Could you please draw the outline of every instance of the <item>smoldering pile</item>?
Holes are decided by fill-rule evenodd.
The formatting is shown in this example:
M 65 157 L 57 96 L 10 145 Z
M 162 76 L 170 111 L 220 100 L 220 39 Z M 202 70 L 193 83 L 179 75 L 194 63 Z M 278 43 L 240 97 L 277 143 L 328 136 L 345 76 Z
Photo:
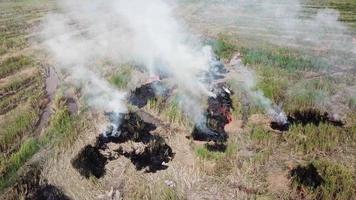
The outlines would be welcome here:
M 168 86 L 163 83 L 163 81 L 158 78 L 157 80 L 150 81 L 137 88 L 133 90 L 128 100 L 131 104 L 137 106 L 138 108 L 142 108 L 143 107 L 147 104 L 149 100 L 156 100 L 159 98 L 166 100 L 170 95 L 172 91 L 172 90 L 167 87 Z
M 311 124 L 317 126 L 322 123 L 326 123 L 335 126 L 340 126 L 338 127 L 344 126 L 344 122 L 333 115 L 329 113 L 320 111 L 315 109 L 307 109 L 305 110 L 300 110 L 290 113 L 287 117 L 287 123 L 278 123 L 278 121 L 272 121 L 271 124 L 271 128 L 281 131 L 288 131 L 290 126 L 294 124 L 305 126 L 309 124 Z
M 218 83 L 213 87 L 212 92 L 215 95 L 208 98 L 208 106 L 205 115 L 205 122 L 198 124 L 196 124 L 192 133 L 193 140 L 210 141 L 219 141 L 223 142 L 227 140 L 228 136 L 225 130 L 225 126 L 232 121 L 232 111 L 233 107 L 231 98 L 232 92 L 225 83 Z
M 226 74 L 229 72 L 221 61 L 220 58 L 212 53 L 209 54 L 212 54 L 208 57 L 210 58 L 209 62 L 209 66 L 208 70 L 204 73 L 203 74 L 203 82 L 205 82 L 209 84 L 212 84 L 214 81 L 219 80 L 225 78 Z
M 111 114 L 112 124 L 108 127 L 106 131 L 98 136 L 94 145 L 87 145 L 82 150 L 72 161 L 72 166 L 84 177 L 88 178 L 92 175 L 99 178 L 105 175 L 105 165 L 110 161 L 122 156 L 129 158 L 135 166 L 137 170 L 145 169 L 146 172 L 155 172 L 155 171 L 167 168 L 166 163 L 170 162 L 173 158 L 174 154 L 171 148 L 161 136 L 149 133 L 157 128 L 154 124 L 145 121 L 138 115 L 140 114 L 130 112 L 130 113 L 117 115 Z

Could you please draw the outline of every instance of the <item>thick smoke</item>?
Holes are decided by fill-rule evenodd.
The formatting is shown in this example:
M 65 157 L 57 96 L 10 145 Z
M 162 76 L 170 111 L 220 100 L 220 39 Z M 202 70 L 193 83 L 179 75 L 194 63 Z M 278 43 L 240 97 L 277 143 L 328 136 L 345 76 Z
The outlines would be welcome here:
M 196 107 L 192 110 L 190 105 L 199 105 L 200 98 L 209 95 L 209 91 L 198 77 L 203 72 L 208 70 L 209 58 L 208 48 L 199 45 L 199 40 L 186 33 L 181 25 L 177 23 L 173 15 L 172 6 L 161 0 L 148 1 L 144 0 L 116 0 L 98 1 L 82 0 L 74 1 L 67 0 L 58 2 L 59 10 L 47 16 L 43 25 L 43 33 L 46 46 L 56 62 L 56 66 L 68 76 L 67 80 L 79 86 L 91 106 L 111 112 L 125 112 L 125 93 L 117 90 L 104 79 L 101 73 L 104 67 L 101 63 L 106 60 L 117 65 L 128 62 L 145 67 L 150 76 L 156 76 L 158 72 L 162 71 L 169 74 L 177 85 L 182 97 L 182 104 L 194 120 L 202 119 L 202 111 Z

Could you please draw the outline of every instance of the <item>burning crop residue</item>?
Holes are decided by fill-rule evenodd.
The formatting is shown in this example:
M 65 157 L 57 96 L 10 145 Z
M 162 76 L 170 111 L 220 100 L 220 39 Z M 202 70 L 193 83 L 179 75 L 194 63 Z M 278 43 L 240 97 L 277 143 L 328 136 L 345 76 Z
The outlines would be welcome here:
M 311 110 L 297 111 L 295 112 L 288 117 L 291 124 L 301 124 L 305 126 L 305 125 L 309 124 L 313 124 L 317 126 L 321 123 L 327 123 L 331 124 L 335 126 L 343 126 L 344 124 L 342 121 L 333 116 L 326 112 L 323 113 L 323 114 L 319 111 L 318 110 L 310 109 Z
M 232 101 L 230 96 L 232 91 L 224 84 L 218 84 L 214 87 L 213 92 L 215 96 L 208 97 L 208 106 L 206 114 L 206 123 L 197 125 L 195 127 L 192 134 L 193 139 L 197 140 L 210 141 L 227 141 L 228 136 L 224 129 L 226 125 L 232 121 L 232 117 L 231 110 L 233 109 L 232 105 Z
M 329 114 L 330 113 L 324 112 L 323 114 L 319 111 L 314 109 L 311 109 L 307 110 L 297 111 L 288 115 L 288 119 L 287 123 L 283 123 L 276 121 L 272 121 L 270 125 L 271 125 L 271 128 L 276 130 L 283 131 L 288 131 L 290 126 L 291 125 L 296 124 L 300 124 L 303 126 L 310 124 L 317 126 L 322 123 L 326 123 L 330 124 L 334 126 L 338 126 L 340 127 L 344 125 L 342 121 L 338 119 L 334 116 Z
M 144 107 L 148 102 L 150 100 L 157 99 L 157 97 L 160 97 L 165 98 L 169 96 L 170 90 L 166 88 L 160 80 L 155 80 L 151 82 L 149 82 L 137 88 L 133 91 L 132 92 L 129 98 L 129 102 L 134 105 L 140 108 Z
M 90 145 L 86 146 L 72 161 L 73 167 L 82 175 L 87 178 L 92 175 L 98 178 L 103 176 L 105 173 L 105 166 L 108 161 L 116 159 L 121 155 L 131 160 L 137 170 L 141 170 L 145 169 L 145 172 L 154 172 L 168 168 L 165 164 L 172 160 L 174 156 L 174 154 L 171 148 L 161 136 L 151 134 L 150 132 L 156 129 L 155 125 L 144 121 L 137 113 L 129 113 L 127 114 L 122 114 L 118 117 L 121 119 L 114 122 L 118 124 L 112 124 L 104 133 L 99 135 L 94 146 Z
M 138 148 L 135 150 L 125 150 L 122 147 L 116 150 L 119 154 L 123 155 L 131 160 L 131 161 L 135 166 L 137 170 L 141 170 L 146 168 L 145 172 L 154 172 L 158 170 L 166 169 L 168 166 L 163 164 L 169 162 L 173 158 L 174 154 L 170 146 L 166 144 L 166 143 L 162 137 L 155 135 L 151 137 L 149 143 L 142 148 Z

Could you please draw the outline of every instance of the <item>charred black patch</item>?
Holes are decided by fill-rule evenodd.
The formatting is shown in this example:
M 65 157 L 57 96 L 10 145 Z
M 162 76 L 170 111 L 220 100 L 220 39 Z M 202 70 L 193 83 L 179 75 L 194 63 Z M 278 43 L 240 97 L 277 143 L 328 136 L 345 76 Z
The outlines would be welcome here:
M 153 100 L 158 98 L 156 96 L 167 97 L 170 91 L 166 88 L 165 87 L 161 81 L 154 81 L 149 83 L 148 83 L 141 86 L 137 88 L 133 91 L 132 92 L 129 98 L 129 102 L 134 105 L 140 108 L 144 107 L 148 102 L 149 100 Z
M 283 131 L 288 131 L 291 125 L 296 124 L 300 124 L 303 126 L 310 124 L 318 126 L 322 123 L 325 123 L 340 127 L 344 126 L 344 123 L 340 120 L 333 118 L 330 114 L 326 112 L 322 113 L 319 111 L 314 109 L 310 109 L 308 110 L 296 111 L 288 115 L 288 122 L 286 123 L 271 122 L 270 124 L 271 128 L 276 130 Z
M 331 124 L 335 126 L 342 126 L 345 124 L 341 121 L 336 119 L 332 119 L 334 118 L 326 112 L 322 114 L 320 111 L 312 109 L 309 110 L 297 111 L 288 116 L 288 119 L 291 124 L 301 124 L 304 126 L 309 124 L 313 124 L 318 126 L 321 123 L 327 123 Z
M 158 136 L 152 136 L 150 143 L 144 148 L 143 152 L 141 152 L 137 153 L 136 151 L 126 152 L 121 151 L 123 150 L 119 150 L 121 154 L 130 159 L 131 161 L 135 166 L 137 170 L 147 169 L 144 171 L 149 172 L 154 172 L 168 168 L 164 163 L 167 163 L 174 158 L 174 154 L 170 146 L 166 144 L 166 143 L 162 137 Z
M 54 186 L 49 184 L 48 184 L 40 186 L 37 190 L 36 190 L 34 194 L 32 194 L 27 198 L 25 199 L 32 200 L 70 200 L 70 198 L 64 194 L 61 190 Z
M 289 129 L 290 124 L 289 123 L 285 123 L 271 122 L 270 125 L 272 129 L 282 131 L 288 131 Z
M 293 179 L 298 183 L 305 186 L 314 188 L 314 189 L 324 183 L 324 181 L 322 177 L 319 174 L 317 170 L 313 164 L 310 164 L 306 166 L 298 166 L 295 168 L 291 170 L 290 174 Z
M 193 139 L 197 140 L 206 141 L 227 141 L 228 136 L 224 129 L 226 125 L 232 121 L 232 117 L 231 110 L 233 109 L 231 97 L 230 98 L 231 93 L 226 84 L 222 83 L 216 85 L 212 92 L 216 95 L 208 98 L 208 107 L 206 113 L 206 124 L 199 124 L 194 127 L 192 134 Z
M 155 172 L 158 170 L 166 169 L 168 167 L 163 163 L 167 163 L 175 157 L 171 147 L 167 144 L 163 138 L 157 135 L 152 135 L 150 132 L 156 129 L 156 125 L 145 121 L 136 113 L 119 114 L 121 115 L 119 116 L 112 117 L 112 122 L 118 124 L 113 124 L 102 134 L 98 136 L 94 146 L 88 145 L 82 149 L 80 153 L 72 160 L 72 166 L 83 176 L 87 178 L 92 175 L 99 178 L 105 175 L 105 166 L 108 161 L 118 158 L 111 155 L 122 155 L 130 159 L 135 166 L 137 170 L 141 170 L 145 168 L 147 172 Z M 119 144 L 119 146 L 109 150 L 108 143 L 112 143 Z M 105 152 L 103 151 L 109 152 L 104 155 L 100 152 Z
M 211 144 L 207 143 L 206 145 L 205 143 L 205 148 L 206 146 L 207 150 L 217 152 L 225 152 L 227 147 L 228 146 L 224 143 L 215 143 Z
M 87 178 L 91 176 L 96 176 L 94 177 L 99 178 L 105 175 L 105 166 L 107 162 L 107 158 L 101 154 L 98 147 L 97 146 L 87 145 L 82 149 L 79 153 L 71 162 L 72 166 L 83 176 Z
M 225 131 L 221 132 L 216 132 L 206 127 L 196 125 L 193 130 L 192 133 L 192 137 L 194 140 L 201 141 L 208 141 L 225 142 L 228 138 L 228 136 L 226 132 Z
M 102 134 L 97 138 L 96 146 L 102 148 L 105 144 L 110 142 L 117 143 L 122 143 L 131 140 L 131 141 L 147 143 L 150 141 L 151 136 L 150 132 L 157 128 L 155 124 L 147 122 L 141 119 L 141 117 L 136 113 L 129 113 L 119 116 L 120 120 L 117 122 L 119 125 L 115 127 L 111 125 L 106 131 L 104 135 Z
M 41 180 L 41 169 L 36 166 L 29 166 L 29 169 L 22 175 L 18 179 L 12 189 L 9 190 L 6 194 L 5 199 L 14 199 L 37 200 L 71 200 L 68 196 L 64 194 L 64 192 L 54 185 L 48 184 L 46 180 Z

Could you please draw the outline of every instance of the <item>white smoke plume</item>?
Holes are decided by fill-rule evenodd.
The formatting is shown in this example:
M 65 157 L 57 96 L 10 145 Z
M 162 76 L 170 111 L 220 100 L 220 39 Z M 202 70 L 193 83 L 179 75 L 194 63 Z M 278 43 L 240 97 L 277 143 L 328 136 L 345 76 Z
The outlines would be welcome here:
M 171 5 L 161 0 L 148 1 L 144 0 L 109 0 L 105 1 L 95 0 L 57 1 L 59 7 L 58 11 L 47 16 L 43 25 L 43 34 L 46 46 L 56 62 L 56 66 L 67 73 L 68 79 L 80 86 L 90 105 L 97 108 L 112 112 L 125 112 L 125 93 L 116 89 L 105 80 L 100 72 L 103 67 L 100 61 L 108 60 L 113 63 L 117 64 L 131 62 L 145 67 L 150 75 L 157 75 L 156 72 L 161 70 L 170 74 L 184 96 L 182 105 L 199 105 L 200 97 L 209 95 L 209 89 L 197 78 L 203 71 L 207 71 L 209 64 L 209 57 L 205 47 L 201 46 L 198 39 L 185 32 L 184 27 L 179 24 L 174 17 Z M 186 107 L 193 119 L 201 119 L 202 110 L 193 111 Z
M 232 86 L 234 90 L 246 93 L 249 100 L 255 105 L 260 106 L 271 119 L 276 122 L 280 124 L 285 124 L 289 122 L 286 115 L 282 110 L 263 94 L 264 93 L 256 88 L 256 76 L 254 72 L 247 67 L 243 65 L 241 59 L 237 57 L 235 57 L 231 60 L 230 64 L 234 69 L 233 76 L 234 80 L 232 82 Z
M 355 32 L 351 30 L 344 23 L 339 21 L 340 13 L 336 10 L 322 8 L 318 9 L 313 5 L 312 1 L 302 0 L 228 0 L 224 1 L 212 0 L 192 1 L 182 0 L 179 9 L 180 16 L 185 18 L 191 25 L 192 29 L 199 29 L 196 31 L 216 35 L 219 33 L 228 33 L 231 35 L 238 36 L 246 40 L 268 42 L 285 47 L 291 47 L 303 50 L 310 50 L 324 56 L 325 59 L 333 64 L 346 65 L 351 68 L 356 62 L 355 56 L 356 52 Z

